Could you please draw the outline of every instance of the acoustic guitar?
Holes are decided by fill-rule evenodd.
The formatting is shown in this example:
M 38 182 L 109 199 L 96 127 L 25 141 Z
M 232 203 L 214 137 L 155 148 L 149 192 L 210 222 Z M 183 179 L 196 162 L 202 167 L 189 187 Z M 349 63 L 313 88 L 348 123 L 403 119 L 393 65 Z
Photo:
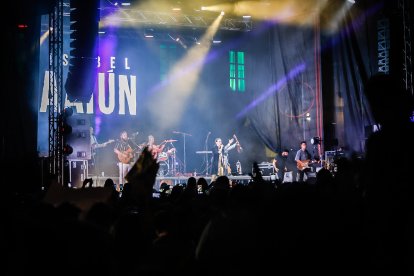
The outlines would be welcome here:
M 133 158 L 134 157 L 132 148 L 128 148 L 128 149 L 124 151 L 120 151 L 118 150 L 116 151 L 119 161 L 124 164 L 129 164 Z

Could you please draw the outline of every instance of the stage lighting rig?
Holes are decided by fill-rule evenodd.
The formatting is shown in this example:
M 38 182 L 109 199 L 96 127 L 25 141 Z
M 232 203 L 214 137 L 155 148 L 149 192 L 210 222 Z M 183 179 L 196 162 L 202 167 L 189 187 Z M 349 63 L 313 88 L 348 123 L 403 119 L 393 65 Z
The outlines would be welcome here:
M 322 139 L 319 137 L 314 137 L 310 139 L 312 145 L 319 145 Z

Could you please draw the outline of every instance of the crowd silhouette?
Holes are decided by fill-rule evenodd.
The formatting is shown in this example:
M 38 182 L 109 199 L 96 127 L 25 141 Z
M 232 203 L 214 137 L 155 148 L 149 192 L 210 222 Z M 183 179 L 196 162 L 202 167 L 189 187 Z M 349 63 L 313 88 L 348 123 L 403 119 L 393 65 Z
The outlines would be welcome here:
M 121 195 L 112 180 L 108 179 L 103 187 L 83 187 L 78 195 L 55 191 L 60 197 L 59 201 L 50 200 L 56 196 L 50 195 L 53 184 L 47 190 L 31 194 L 14 193 L 5 201 L 6 207 L 3 211 L 3 247 L 7 262 L 3 268 L 5 275 L 72 275 L 81 273 L 87 275 L 231 275 L 243 273 L 286 275 L 312 274 L 325 275 L 337 275 L 389 273 L 393 275 L 413 275 L 413 213 L 412 209 L 413 184 L 411 172 L 411 145 L 414 140 L 413 124 L 408 120 L 413 111 L 412 98 L 404 96 L 402 90 L 387 76 L 373 77 L 367 85 L 367 94 L 374 116 L 382 128 L 368 139 L 365 158 L 338 159 L 335 176 L 328 169 L 321 169 L 313 182 L 281 183 L 277 181 L 264 181 L 256 164 L 252 180 L 247 184 L 232 182 L 224 175 L 209 184 L 204 178 L 189 178 L 187 183 L 171 186 L 163 182 L 156 198 L 153 189 L 159 166 L 146 148 L 129 173 Z M 86 191 L 91 192 L 101 190 L 98 196 L 85 196 Z M 79 203 L 93 198 L 95 203 L 88 205 Z M 392 151 L 397 145 L 403 147 L 396 154 Z

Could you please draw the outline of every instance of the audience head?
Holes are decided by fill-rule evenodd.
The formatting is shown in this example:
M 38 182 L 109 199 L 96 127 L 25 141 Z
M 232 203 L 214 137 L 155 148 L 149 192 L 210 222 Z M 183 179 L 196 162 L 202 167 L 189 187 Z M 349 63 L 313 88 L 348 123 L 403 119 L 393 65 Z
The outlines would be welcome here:
M 371 77 L 368 81 L 366 87 L 366 96 L 370 106 L 373 115 L 376 122 L 382 125 L 392 125 L 398 122 L 408 121 L 413 112 L 414 108 L 413 96 L 410 95 L 402 86 L 402 81 L 398 81 L 394 76 L 383 74 L 378 74 Z
M 116 189 L 116 186 L 114 182 L 111 178 L 109 178 L 105 180 L 104 187 L 108 187 L 111 188 Z

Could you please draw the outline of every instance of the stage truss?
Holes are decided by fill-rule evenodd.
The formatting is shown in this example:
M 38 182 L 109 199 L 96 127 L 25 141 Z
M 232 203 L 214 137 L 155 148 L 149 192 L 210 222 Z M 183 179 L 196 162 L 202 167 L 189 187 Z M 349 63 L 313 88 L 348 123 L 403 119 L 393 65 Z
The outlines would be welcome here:
M 122 25 L 150 27 L 174 27 L 207 28 L 211 25 L 216 18 L 210 13 L 199 12 L 194 14 L 189 14 L 170 12 L 147 11 L 136 9 L 117 9 L 110 7 L 101 8 L 101 20 L 107 24 L 116 26 L 118 25 Z M 253 26 L 251 18 L 234 18 L 225 16 L 222 21 L 219 29 L 231 31 L 251 31 Z
M 49 93 L 48 97 L 49 101 L 49 106 L 48 121 L 49 125 L 48 129 L 49 145 L 49 173 L 57 178 L 58 183 L 63 184 L 63 169 L 62 136 L 59 125 L 60 122 L 59 115 L 63 109 L 63 99 L 62 95 L 63 91 L 63 64 L 61 59 L 63 52 L 63 8 L 64 10 L 63 0 L 57 0 L 54 9 L 49 14 L 49 24 L 48 28 L 49 32 Z

